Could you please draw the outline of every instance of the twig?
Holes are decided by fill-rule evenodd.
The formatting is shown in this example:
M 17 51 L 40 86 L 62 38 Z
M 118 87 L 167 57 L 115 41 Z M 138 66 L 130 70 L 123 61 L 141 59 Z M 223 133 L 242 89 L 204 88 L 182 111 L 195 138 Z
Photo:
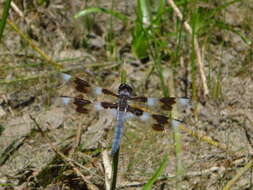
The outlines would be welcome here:
M 102 159 L 104 167 L 105 173 L 105 180 L 106 190 L 110 190 L 110 183 L 112 176 L 112 166 L 109 158 L 108 153 L 107 151 L 103 151 L 102 154 Z
M 73 146 L 71 150 L 70 149 L 70 154 L 71 158 L 76 149 L 79 145 L 81 141 L 81 137 L 84 130 L 83 129 L 81 124 L 78 124 L 76 135 L 75 141 Z M 88 128 L 87 126 L 86 128 Z
M 13 1 L 11 2 L 11 6 L 16 13 L 21 17 L 24 18 L 24 14 L 23 13 Z

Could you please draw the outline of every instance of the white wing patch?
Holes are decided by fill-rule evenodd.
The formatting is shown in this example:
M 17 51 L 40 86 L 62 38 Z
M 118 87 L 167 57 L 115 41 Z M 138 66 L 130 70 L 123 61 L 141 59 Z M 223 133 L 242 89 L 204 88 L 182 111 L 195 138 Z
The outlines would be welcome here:
M 117 115 L 117 110 L 115 109 L 111 109 L 107 111 L 114 117 L 115 119 Z
M 148 98 L 147 100 L 147 104 L 150 106 L 155 106 L 158 100 L 157 98 Z
M 94 94 L 99 95 L 103 94 L 102 93 L 102 88 L 100 87 L 95 87 L 93 90 Z
M 183 124 L 179 121 L 172 119 L 171 124 L 172 127 L 175 128 L 180 126 L 181 125 Z
M 64 81 L 69 81 L 72 77 L 73 76 L 63 73 L 62 72 L 62 77 Z
M 104 110 L 104 108 L 102 107 L 100 102 L 94 102 L 94 106 L 97 111 Z
M 64 105 L 68 105 L 70 103 L 71 99 L 66 97 L 63 97 L 61 98 Z
M 188 98 L 179 98 L 179 103 L 183 106 L 188 106 L 190 101 Z
M 95 111 L 104 111 L 108 112 L 114 117 L 118 116 L 117 115 L 117 110 L 115 109 L 105 109 L 101 104 L 101 102 L 94 102 L 93 104 L 95 109 L 97 110 Z
M 129 112 L 128 111 L 125 115 L 125 118 L 126 120 L 135 118 L 137 117 L 133 114 Z
M 142 116 L 139 118 L 143 121 L 146 121 L 150 119 L 150 117 L 151 117 L 149 113 L 145 112 L 143 112 Z

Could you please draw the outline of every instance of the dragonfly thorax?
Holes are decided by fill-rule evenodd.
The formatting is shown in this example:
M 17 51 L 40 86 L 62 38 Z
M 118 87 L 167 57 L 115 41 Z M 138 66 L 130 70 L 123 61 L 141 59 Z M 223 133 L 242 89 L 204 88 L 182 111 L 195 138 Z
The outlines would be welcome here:
M 118 105 L 118 109 L 119 111 L 123 111 L 125 112 L 127 110 L 128 104 L 127 102 L 128 100 L 131 96 L 132 92 L 132 88 L 128 85 L 123 83 L 123 84 L 120 85 L 118 91 L 119 96 Z
M 118 93 L 120 96 L 124 96 L 131 97 L 132 92 L 132 88 L 128 85 L 124 83 L 120 85 L 118 89 Z

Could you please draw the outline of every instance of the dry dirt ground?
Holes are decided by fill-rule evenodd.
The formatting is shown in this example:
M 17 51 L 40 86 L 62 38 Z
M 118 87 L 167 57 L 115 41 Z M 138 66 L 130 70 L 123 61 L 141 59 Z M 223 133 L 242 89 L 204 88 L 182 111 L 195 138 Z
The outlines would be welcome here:
M 165 155 L 169 157 L 168 165 L 163 174 L 152 189 L 175 189 L 178 183 L 182 189 L 202 190 L 207 189 L 212 190 L 221 189 L 244 168 L 248 163 L 249 167 L 232 186 L 233 190 L 252 189 L 253 184 L 251 164 L 253 152 L 252 148 L 253 130 L 253 77 L 252 46 L 250 42 L 252 38 L 253 2 L 247 1 L 231 5 L 220 15 L 225 22 L 248 39 L 248 43 L 241 38 L 238 34 L 229 30 L 212 30 L 210 35 L 214 40 L 208 40 L 201 36 L 199 40 L 201 45 L 206 74 L 210 91 L 209 97 L 204 105 L 200 105 L 195 113 L 187 112 L 183 118 L 188 128 L 196 133 L 191 133 L 185 130 L 181 131 L 182 145 L 182 152 L 180 157 L 183 169 L 183 176 L 180 180 L 175 178 L 176 160 L 173 133 L 171 129 L 165 132 L 153 132 L 150 128 L 134 122 L 126 125 L 120 154 L 119 167 L 119 178 L 118 185 L 120 189 L 140 189 L 159 167 Z M 113 119 L 105 114 L 92 113 L 87 116 L 76 114 L 71 107 L 63 107 L 58 100 L 58 95 L 73 95 L 74 91 L 69 84 L 64 84 L 60 77 L 60 72 L 47 63 L 7 24 L 0 48 L 0 78 L 1 82 L 0 93 L 1 97 L 0 108 L 0 189 L 6 190 L 13 189 L 105 189 L 105 170 L 106 164 L 104 150 L 110 150 L 113 133 Z M 120 21 L 114 20 L 113 29 L 116 45 L 115 57 L 107 54 L 105 37 L 109 29 L 108 21 L 110 17 L 103 14 L 94 15 L 88 18 L 73 19 L 73 15 L 86 6 L 95 5 L 99 2 L 68 1 L 56 0 L 49 3 L 48 7 L 39 5 L 37 1 L 14 1 L 24 15 L 23 18 L 15 9 L 11 9 L 9 18 L 40 48 L 72 74 L 80 76 L 93 83 L 115 90 L 120 83 L 120 67 L 117 63 L 123 61 L 115 58 L 124 50 L 128 82 L 138 94 L 157 97 L 162 96 L 158 74 L 149 74 L 153 65 L 151 61 L 143 64 L 132 55 L 129 47 L 131 40 L 129 29 L 132 25 L 125 29 Z M 185 87 L 182 79 L 190 80 L 190 76 L 185 77 L 186 70 L 190 70 L 190 41 L 189 38 L 182 51 L 180 70 L 176 72 L 174 78 L 176 96 L 183 96 Z M 135 3 L 126 1 L 116 3 L 115 9 L 134 18 L 135 12 Z M 166 81 L 170 81 L 167 69 L 170 63 L 170 59 L 163 66 Z M 99 7 L 110 8 L 110 4 L 105 1 L 100 1 Z M 175 44 L 172 36 L 169 52 L 172 52 Z M 211 8 L 217 4 L 214 3 L 199 5 Z M 63 152 L 68 159 L 62 157 L 54 151 Z M 77 174 L 77 170 L 82 172 L 83 177 Z M 198 88 L 201 88 L 198 74 Z M 171 29 L 175 24 L 171 20 Z

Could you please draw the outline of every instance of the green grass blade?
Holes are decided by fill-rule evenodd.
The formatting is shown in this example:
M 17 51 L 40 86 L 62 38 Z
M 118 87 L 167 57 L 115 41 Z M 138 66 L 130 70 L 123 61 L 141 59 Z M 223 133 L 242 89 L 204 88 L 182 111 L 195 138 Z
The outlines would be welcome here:
M 120 20 L 124 22 L 127 22 L 128 21 L 128 17 L 121 13 L 114 11 L 108 9 L 95 7 L 91 7 L 81 11 L 76 14 L 75 14 L 74 18 L 78 18 L 84 16 L 94 13 L 103 13 L 111 15 Z
M 150 19 L 150 13 L 147 0 L 138 0 L 137 2 L 137 6 L 136 11 L 137 17 L 135 22 L 135 26 L 133 34 L 133 37 L 132 50 L 135 56 L 140 59 L 144 59 L 144 58 L 148 57 L 148 50 L 149 44 L 148 46 L 149 37 L 148 35 L 151 31 L 149 27 L 151 22 Z
M 193 11 L 192 20 L 192 33 L 191 42 L 192 48 L 191 46 L 192 51 L 191 56 L 191 70 L 192 88 L 192 96 L 191 96 L 193 100 L 196 100 L 197 98 L 197 67 L 196 62 L 195 45 L 194 40 L 197 36 L 197 26 L 199 25 L 199 21 L 200 17 L 197 12 L 197 9 L 194 13 Z
M 153 23 L 151 24 L 160 28 L 162 23 L 162 19 L 168 11 L 168 8 L 167 8 L 164 0 L 160 0 L 159 3 L 159 4 L 154 15 L 152 15 L 153 17 L 151 22 Z
M 182 156 L 182 140 L 181 133 L 179 127 L 173 127 L 173 131 L 175 144 L 176 163 L 176 189 L 182 189 L 181 186 L 182 178 L 184 170 L 183 171 Z
M 217 26 L 222 29 L 225 30 L 231 31 L 239 36 L 240 36 L 241 39 L 248 45 L 252 44 L 251 43 L 251 41 L 243 35 L 240 31 L 241 30 L 233 29 L 235 28 L 226 23 L 222 21 L 216 21 Z
M 243 0 L 234 0 L 227 2 L 223 4 L 220 6 L 218 6 L 218 7 L 214 9 L 213 14 L 214 15 L 218 12 L 222 11 L 223 10 L 229 6 L 235 3 L 242 1 Z
M 48 1 L 50 0 L 38 0 L 38 4 L 40 5 L 44 5 L 48 6 L 50 2 Z
M 9 187 L 13 187 L 13 189 L 16 185 L 13 183 L 0 183 L 0 187 L 7 187 L 5 188 Z
M 11 0 L 6 0 L 5 3 L 3 11 L 2 19 L 0 21 L 0 43 L 3 35 L 3 32 L 5 27 L 8 16 L 11 3 Z
M 164 169 L 167 167 L 169 159 L 168 161 L 168 155 L 166 155 L 168 154 L 164 155 L 164 158 L 160 166 L 153 176 L 152 176 L 142 189 L 143 190 L 148 190 L 152 189 L 152 187 L 154 183 L 158 178 L 159 177 L 163 174 Z
M 126 79 L 127 73 L 125 69 L 122 69 L 121 72 L 120 77 L 121 75 L 121 83 L 126 83 Z
M 147 0 L 138 0 L 138 10 L 140 11 L 139 13 L 141 16 L 141 20 L 144 25 L 144 27 L 147 26 L 145 27 L 149 26 L 150 22 L 150 16 L 149 5 Z
M 148 40 L 144 30 L 140 27 L 142 26 L 136 26 L 135 30 L 136 30 L 134 35 L 133 36 L 133 40 L 132 49 L 133 53 L 137 58 L 142 59 L 147 57 L 148 55 L 148 44 L 147 40 Z
M 0 137 L 5 129 L 0 123 Z
M 0 166 L 4 165 L 8 159 L 12 156 L 12 154 L 20 148 L 23 144 L 26 139 L 26 136 L 21 136 L 23 137 L 20 137 L 14 140 L 7 146 L 3 152 L 1 152 L 0 159 Z
M 119 148 L 117 152 L 113 155 L 112 170 L 113 175 L 111 185 L 110 190 L 115 190 L 116 188 L 117 181 L 118 167 L 119 154 L 120 148 Z

